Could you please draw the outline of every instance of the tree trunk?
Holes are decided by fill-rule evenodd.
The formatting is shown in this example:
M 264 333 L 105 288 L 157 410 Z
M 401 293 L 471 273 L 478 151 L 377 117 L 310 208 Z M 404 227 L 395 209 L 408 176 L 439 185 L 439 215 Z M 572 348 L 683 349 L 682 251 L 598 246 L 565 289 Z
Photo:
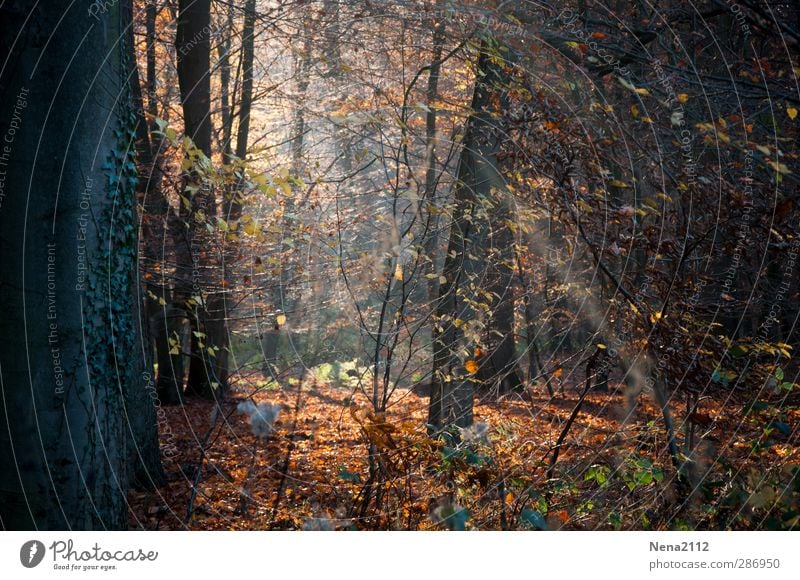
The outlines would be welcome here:
M 434 433 L 452 425 L 463 427 L 472 424 L 473 396 L 477 378 L 471 367 L 479 357 L 475 351 L 483 346 L 480 339 L 485 328 L 487 312 L 478 305 L 486 300 L 481 287 L 487 256 L 494 244 L 490 230 L 490 215 L 496 203 L 495 196 L 505 188 L 497 167 L 497 154 L 500 148 L 500 135 L 496 125 L 498 115 L 505 106 L 506 99 L 503 88 L 507 82 L 507 75 L 494 50 L 485 42 L 481 49 L 471 111 L 463 141 L 454 196 L 454 212 L 448 249 L 443 271 L 446 281 L 441 286 L 434 319 L 434 361 L 428 422 L 430 432 Z
M 170 338 L 180 337 L 185 314 L 172 304 L 171 293 L 165 272 L 168 224 L 175 219 L 163 192 L 162 184 L 161 153 L 164 138 L 158 132 L 158 126 L 155 121 L 158 115 L 156 56 L 156 20 L 158 12 L 157 0 L 147 0 L 145 12 L 145 44 L 146 58 L 145 93 L 147 97 L 147 113 L 150 119 L 149 151 L 143 150 L 139 160 L 139 169 L 147 177 L 139 182 L 144 188 L 143 211 L 143 225 L 144 241 L 141 245 L 143 270 L 151 276 L 147 282 L 146 314 L 154 346 L 157 366 L 156 392 L 159 403 L 168 405 L 181 403 L 182 396 L 184 368 L 181 354 L 171 355 Z
M 487 254 L 485 280 L 482 284 L 490 293 L 484 300 L 490 305 L 485 331 L 486 359 L 481 366 L 479 377 L 482 383 L 490 387 L 491 392 L 499 396 L 523 389 L 523 383 L 518 370 L 514 324 L 513 270 L 515 259 L 515 240 L 510 224 L 512 217 L 512 209 L 508 199 L 510 193 L 503 187 L 493 189 L 491 193 L 493 206 L 490 210 L 490 248 Z M 503 81 L 507 82 L 507 77 L 503 77 Z
M 186 185 L 193 189 L 184 188 L 184 197 L 190 200 L 190 208 L 182 214 L 188 226 L 184 237 L 177 241 L 178 276 L 174 298 L 176 305 L 183 302 L 187 305 L 192 328 L 190 361 L 186 393 L 214 399 L 217 395 L 215 387 L 219 382 L 212 353 L 214 345 L 205 329 L 205 322 L 208 317 L 209 299 L 213 293 L 210 277 L 214 274 L 209 267 L 207 249 L 201 238 L 203 228 L 196 227 L 201 215 L 209 217 L 216 215 L 216 204 L 213 193 L 195 172 L 187 176 Z M 210 159 L 211 155 L 210 78 L 210 0 L 180 0 L 176 36 L 177 65 L 186 135 L 192 139 L 197 149 Z M 205 304 L 200 300 L 205 292 L 207 297 Z
M 146 387 L 142 389 L 132 389 L 126 399 L 126 409 L 132 441 L 133 480 L 137 487 L 150 489 L 161 486 L 165 482 L 161 462 L 157 426 L 156 407 L 153 401 L 158 399 L 153 380 L 153 338 L 150 327 L 145 289 L 137 270 L 135 284 L 132 290 L 135 296 L 134 309 L 135 333 L 142 357 L 134 361 L 143 363 L 141 368 L 135 369 L 137 375 L 141 377 Z M 137 202 L 144 205 L 152 185 L 154 159 L 147 121 L 145 117 L 138 64 L 136 58 L 133 25 L 126 29 L 126 56 L 129 69 L 129 81 L 134 111 L 137 166 L 143 169 L 144 179 L 137 180 Z M 160 176 L 155 187 L 161 198 Z M 133 22 L 132 11 L 125 20 Z M 124 9 L 132 9 L 129 3 Z
M 7 529 L 126 529 L 131 437 L 129 415 L 143 412 L 140 394 L 148 388 L 140 374 L 143 358 L 136 342 L 136 299 L 134 295 L 137 242 L 134 147 L 136 117 L 129 97 L 124 30 L 129 24 L 129 3 L 122 0 L 87 16 L 85 4 L 66 7 L 47 2 L 24 11 L 5 6 L 0 24 L 0 43 L 11 64 L 1 78 L 0 131 L 5 137 L 2 150 L 3 194 L 0 209 L 0 276 L 0 336 L 15 337 L 0 349 L 0 416 L 7 417 L 0 431 L 0 527 Z
M 438 230 L 439 226 L 439 201 L 436 194 L 437 181 L 436 176 L 436 132 L 437 118 L 436 101 L 438 97 L 438 85 L 441 68 L 441 60 L 445 35 L 445 20 L 441 19 L 434 24 L 432 61 L 430 65 L 428 84 L 426 94 L 426 105 L 429 109 L 426 113 L 426 165 L 424 199 L 428 209 L 425 244 L 425 253 L 430 262 L 422 268 L 422 274 L 432 274 L 427 279 L 425 301 L 431 301 L 438 296 L 439 288 L 439 281 L 438 276 L 432 275 L 438 271 L 437 265 L 440 253 L 439 248 L 440 238 Z
M 202 333 L 201 337 L 192 334 L 192 353 L 187 390 L 206 398 L 220 398 L 227 388 L 228 376 L 228 355 L 229 341 L 227 321 L 230 304 L 229 290 L 233 285 L 229 277 L 237 245 L 225 249 L 223 260 L 221 289 L 209 293 L 208 302 L 199 309 L 197 324 Z M 246 160 L 253 92 L 254 39 L 256 10 L 256 0 L 247 0 L 244 9 L 244 20 L 242 44 L 242 61 L 243 71 L 242 94 L 238 114 L 239 122 L 235 155 L 241 160 Z M 240 219 L 242 210 L 240 189 L 245 177 L 245 169 L 241 168 L 240 183 L 225 200 L 223 207 L 224 220 L 234 222 Z

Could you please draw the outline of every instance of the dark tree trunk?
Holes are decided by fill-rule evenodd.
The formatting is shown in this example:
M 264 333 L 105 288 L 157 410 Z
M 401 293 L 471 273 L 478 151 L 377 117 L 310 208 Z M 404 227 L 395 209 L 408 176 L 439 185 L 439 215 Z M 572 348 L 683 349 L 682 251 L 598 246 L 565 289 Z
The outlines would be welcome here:
M 500 134 L 496 124 L 507 100 L 504 91 L 508 78 L 503 65 L 491 53 L 492 49 L 484 43 L 481 50 L 471 111 L 463 141 L 454 196 L 454 212 L 448 249 L 443 271 L 446 281 L 441 286 L 434 320 L 441 330 L 434 330 L 434 362 L 428 420 L 429 430 L 433 433 L 452 425 L 463 427 L 472 424 L 473 396 L 477 378 L 467 363 L 480 358 L 474 351 L 481 346 L 476 341 L 477 335 L 482 335 L 486 322 L 486 312 L 477 305 L 485 300 L 481 287 L 487 257 L 492 250 L 494 242 L 491 235 L 490 215 L 496 204 L 496 194 L 504 189 L 496 158 L 500 148 Z
M 206 216 L 216 215 L 216 204 L 213 193 L 192 171 L 185 182 L 194 186 L 192 193 L 186 187 L 184 197 L 190 200 L 190 209 L 183 216 L 189 226 L 177 245 L 178 278 L 174 298 L 177 304 L 183 302 L 187 305 L 192 328 L 190 366 L 185 392 L 207 398 L 218 397 L 219 376 L 216 371 L 213 338 L 205 331 L 210 301 L 202 304 L 198 299 L 204 291 L 213 296 L 210 279 L 213 273 L 208 262 L 208 252 L 203 248 L 202 229 L 196 227 L 201 212 Z M 180 0 L 176 36 L 177 64 L 186 135 L 192 139 L 197 149 L 210 159 L 211 155 L 210 76 L 210 0 Z
M 517 364 L 514 322 L 513 267 L 515 260 L 515 240 L 509 225 L 513 216 L 508 198 L 509 192 L 501 187 L 492 189 L 492 207 L 489 219 L 491 229 L 490 246 L 487 257 L 485 280 L 482 284 L 491 294 L 484 298 L 490 306 L 490 311 L 487 316 L 484 338 L 487 352 L 479 374 L 482 383 L 498 396 L 521 390 L 523 386 Z M 498 87 L 498 93 L 503 88 Z
M 173 305 L 168 281 L 165 276 L 168 248 L 174 244 L 169 244 L 168 223 L 175 219 L 164 194 L 162 186 L 161 151 L 164 143 L 155 121 L 159 114 L 158 109 L 156 55 L 156 22 L 158 11 L 158 0 L 148 0 L 145 9 L 145 42 L 146 68 L 144 93 L 147 97 L 147 114 L 150 118 L 148 149 L 140 147 L 138 166 L 141 174 L 140 185 L 143 189 L 143 228 L 144 239 L 141 245 L 141 268 L 148 274 L 146 303 L 145 310 L 158 369 L 156 384 L 157 401 L 166 405 L 180 403 L 183 389 L 183 357 L 179 354 L 169 355 L 172 349 L 170 338 L 180 337 L 185 313 Z
M 250 118 L 252 106 L 253 85 L 254 47 L 255 19 L 255 0 L 247 0 L 245 7 L 242 47 L 242 67 L 243 71 L 241 100 L 238 113 L 238 129 L 235 155 L 242 160 L 246 159 L 249 137 Z M 233 198 L 230 206 L 226 212 L 228 219 L 238 219 L 241 214 L 241 205 L 237 198 Z
M 122 0 L 87 16 L 86 4 L 38 3 L 30 15 L 18 8 L 19 3 L 1 8 L 0 45 L 8 60 L 0 82 L 0 134 L 7 136 L 2 148 L 3 194 L 0 209 L 0 311 L 0 336 L 13 337 L 0 348 L 0 416 L 8 418 L 0 429 L 0 525 L 7 529 L 123 529 L 127 527 L 126 494 L 130 479 L 131 433 L 130 415 L 144 412 L 141 394 L 147 392 L 141 350 L 136 341 L 136 236 L 135 112 L 130 101 L 124 30 L 129 24 L 129 3 Z
M 210 13 L 210 0 L 179 0 L 179 8 L 176 35 L 177 66 L 186 134 L 193 140 L 196 147 L 210 157 L 211 153 L 210 82 L 210 36 L 211 32 Z
M 220 78 L 220 105 L 222 132 L 220 148 L 223 153 L 223 163 L 229 163 L 232 150 L 231 138 L 233 121 L 231 95 L 231 62 L 230 55 L 233 35 L 234 15 L 234 4 L 230 3 L 227 8 L 224 40 L 219 44 L 218 51 Z
M 236 253 L 236 245 L 225 250 L 223 260 L 221 289 L 209 293 L 208 302 L 199 309 L 195 323 L 203 336 L 192 335 L 192 352 L 187 389 L 191 393 L 207 398 L 220 398 L 228 387 L 228 354 L 229 340 L 227 324 L 228 313 L 231 308 L 228 289 L 233 286 L 230 276 L 231 262 Z M 254 39 L 256 11 L 256 0 L 247 0 L 244 9 L 244 19 L 242 45 L 242 59 L 243 75 L 241 101 L 238 112 L 239 122 L 235 155 L 241 160 L 245 160 L 247 152 L 253 89 Z M 234 222 L 240 219 L 242 210 L 240 185 L 225 198 L 223 205 L 224 220 Z M 240 180 L 243 184 L 246 169 L 242 168 Z
M 134 311 L 135 331 L 142 357 L 131 362 L 143 362 L 141 368 L 136 369 L 136 373 L 143 378 L 146 389 L 132 389 L 126 397 L 126 411 L 131 432 L 134 482 L 137 487 L 151 489 L 164 484 L 164 475 L 162 470 L 157 426 L 156 407 L 157 393 L 153 378 L 153 338 L 150 327 L 145 289 L 137 269 L 136 283 L 132 289 L 136 298 Z M 129 82 L 134 110 L 137 165 L 144 176 L 137 181 L 137 201 L 144 207 L 152 182 L 154 159 L 148 126 L 145 116 L 139 73 L 134 43 L 133 26 L 129 26 L 126 31 L 126 56 L 129 69 Z M 134 20 L 131 12 L 127 18 L 128 23 Z M 160 196 L 160 182 L 156 187 Z M 126 6 L 130 11 L 131 5 Z

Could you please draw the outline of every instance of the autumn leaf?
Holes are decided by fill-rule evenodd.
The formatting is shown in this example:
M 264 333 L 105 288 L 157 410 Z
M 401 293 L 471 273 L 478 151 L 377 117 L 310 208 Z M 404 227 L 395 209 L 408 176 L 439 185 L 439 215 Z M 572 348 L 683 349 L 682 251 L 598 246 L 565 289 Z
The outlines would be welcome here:
M 283 314 L 278 314 L 276 317 L 276 326 L 281 327 L 286 324 L 287 320 L 287 317 Z
M 786 110 L 787 114 L 791 120 L 795 120 L 798 114 L 798 110 L 796 108 L 792 107 L 788 107 Z
M 256 235 L 259 230 L 259 226 L 258 222 L 254 220 L 250 220 L 244 225 L 243 230 L 246 234 L 251 235 L 251 236 Z
M 478 362 L 472 359 L 470 359 L 466 361 L 464 365 L 467 371 L 472 374 L 476 374 L 478 371 L 479 367 Z

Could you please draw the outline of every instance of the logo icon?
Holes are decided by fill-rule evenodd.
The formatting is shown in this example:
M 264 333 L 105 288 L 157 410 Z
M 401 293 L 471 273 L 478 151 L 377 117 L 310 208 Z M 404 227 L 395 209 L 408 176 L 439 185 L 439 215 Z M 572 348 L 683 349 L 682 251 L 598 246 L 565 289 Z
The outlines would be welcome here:
M 20 560 L 23 566 L 27 568 L 33 568 L 40 564 L 45 555 L 45 547 L 42 542 L 35 540 L 30 540 L 23 544 L 20 551 Z

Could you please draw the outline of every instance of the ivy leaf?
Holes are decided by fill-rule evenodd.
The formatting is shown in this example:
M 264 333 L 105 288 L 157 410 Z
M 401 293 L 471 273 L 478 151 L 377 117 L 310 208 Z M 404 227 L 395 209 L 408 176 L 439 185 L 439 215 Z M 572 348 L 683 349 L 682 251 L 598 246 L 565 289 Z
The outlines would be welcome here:
M 547 526 L 546 521 L 542 515 L 538 511 L 526 508 L 521 513 L 519 519 L 521 524 L 524 528 L 531 529 L 545 530 Z

